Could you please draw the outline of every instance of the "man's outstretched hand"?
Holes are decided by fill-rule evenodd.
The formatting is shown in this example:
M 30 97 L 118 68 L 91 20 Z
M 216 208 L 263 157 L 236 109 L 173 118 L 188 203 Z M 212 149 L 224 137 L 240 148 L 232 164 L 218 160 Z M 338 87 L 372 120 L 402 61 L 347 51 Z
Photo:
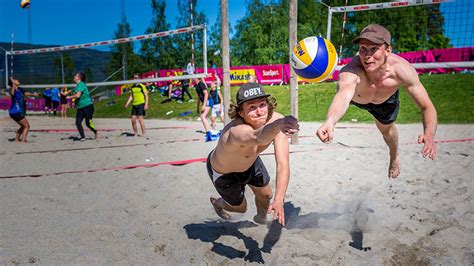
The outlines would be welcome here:
M 424 134 L 420 134 L 418 137 L 418 143 L 420 144 L 424 143 L 424 145 L 421 151 L 421 152 L 423 156 L 424 157 L 428 156 L 430 159 L 434 160 L 436 156 L 436 146 L 434 140 L 430 137 Z
M 325 123 L 317 130 L 316 134 L 321 141 L 325 143 L 329 143 L 332 142 L 333 138 L 333 132 L 334 126 L 331 125 L 327 123 Z
M 284 134 L 288 135 L 292 135 L 299 131 L 299 127 L 298 120 L 294 117 L 290 115 L 291 116 L 285 116 L 281 121 L 281 130 Z
M 273 221 L 278 220 L 279 223 L 283 226 L 285 226 L 285 221 L 284 212 L 283 201 L 272 201 L 268 208 L 268 212 L 266 213 L 270 214 L 273 210 Z

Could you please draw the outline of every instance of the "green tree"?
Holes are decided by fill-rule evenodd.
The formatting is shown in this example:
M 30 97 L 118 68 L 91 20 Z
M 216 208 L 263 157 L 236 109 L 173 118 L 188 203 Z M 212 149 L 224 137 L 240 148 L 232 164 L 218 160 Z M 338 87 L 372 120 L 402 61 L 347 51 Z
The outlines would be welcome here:
M 342 41 L 343 53 L 343 57 L 352 57 L 357 51 L 357 46 L 351 44 L 351 40 L 356 37 L 363 28 L 371 23 L 376 23 L 384 26 L 391 32 L 392 38 L 392 45 L 395 52 L 415 51 L 429 49 L 450 47 L 450 40 L 444 36 L 443 32 L 444 18 L 442 14 L 439 10 L 439 5 L 424 5 L 380 10 L 376 10 L 355 12 L 348 12 L 346 23 L 344 30 L 344 40 L 341 36 L 343 21 L 343 13 L 334 13 L 332 20 L 331 40 L 338 50 Z M 348 5 L 370 4 L 379 2 L 381 1 L 353 0 Z M 330 6 L 345 6 L 345 0 L 335 0 L 330 2 Z
M 175 67 L 175 62 L 174 57 L 176 56 L 177 52 L 172 43 L 172 38 L 168 36 L 164 37 L 144 40 L 141 47 L 141 53 L 149 69 L 166 69 Z M 169 23 L 166 23 L 166 12 L 165 14 L 166 4 L 165 0 L 151 0 L 152 17 L 150 25 L 146 30 L 145 34 L 157 33 L 158 32 L 168 31 L 170 27 Z
M 134 73 L 141 72 L 145 71 L 147 69 L 144 66 L 144 60 L 134 52 L 134 44 L 131 42 L 126 42 L 122 43 L 114 44 L 111 49 L 110 61 L 106 69 L 108 75 L 110 75 L 123 67 L 125 70 L 125 77 L 122 76 L 122 79 L 129 79 Z M 130 25 L 127 21 L 125 16 L 123 14 L 121 21 L 118 25 L 118 29 L 114 32 L 114 39 L 118 39 L 130 37 L 131 29 Z M 112 78 L 116 80 L 123 72 L 121 71 L 115 75 L 117 76 Z
M 220 11 L 221 9 L 221 5 L 219 1 L 217 16 L 215 21 L 209 32 L 208 53 L 207 57 L 209 62 L 214 62 L 218 66 L 222 66 L 222 56 L 220 52 L 222 51 L 222 34 L 221 19 L 221 15 Z M 229 34 L 233 33 L 230 22 L 229 21 Z
M 189 1 L 192 1 L 193 5 L 193 19 L 192 24 L 195 25 L 205 24 L 207 19 L 204 13 L 196 11 L 197 4 L 197 0 L 178 0 L 177 4 L 179 11 L 179 15 L 177 18 L 177 27 L 180 28 L 187 27 L 191 26 L 190 6 Z M 190 61 L 192 53 L 192 43 L 191 34 L 178 34 L 173 37 L 173 43 L 176 48 L 178 52 L 175 57 L 175 63 L 176 67 L 181 68 L 185 68 L 188 62 Z M 195 63 L 196 67 L 203 67 L 201 58 L 203 57 L 203 31 L 196 31 L 192 33 L 194 37 L 194 53 Z
M 236 24 L 236 33 L 230 42 L 232 61 L 232 65 L 272 64 L 288 63 L 288 1 L 271 1 L 266 4 L 259 0 L 254 0 L 247 3 L 247 14 Z
M 443 35 L 444 18 L 439 9 L 439 5 L 422 5 L 422 6 L 354 12 L 348 12 L 344 29 L 344 38 L 342 34 L 343 28 L 344 13 L 333 13 L 332 19 L 331 40 L 338 52 L 342 53 L 343 58 L 354 56 L 357 51 L 358 47 L 350 42 L 355 38 L 364 27 L 371 23 L 377 23 L 385 26 L 392 33 L 392 45 L 395 51 L 399 52 L 450 47 L 450 40 Z M 232 65 L 272 64 L 277 63 L 288 63 L 288 0 L 249 0 L 247 4 L 247 11 L 245 15 L 235 26 L 236 33 L 231 40 L 231 49 Z M 327 4 L 333 7 L 346 5 L 346 0 L 339 0 L 323 1 L 326 5 L 313 0 L 298 0 L 298 40 L 311 36 L 321 36 L 326 37 L 328 13 Z M 380 2 L 379 0 L 350 0 L 347 5 L 370 4 Z
M 68 83 L 72 82 L 74 74 L 75 69 L 75 65 L 70 54 L 71 53 L 66 52 L 66 53 L 62 52 L 59 56 L 55 58 L 53 62 L 55 66 L 57 72 L 57 76 L 58 78 L 56 79 L 58 83 L 63 83 L 62 76 L 64 72 L 64 83 Z

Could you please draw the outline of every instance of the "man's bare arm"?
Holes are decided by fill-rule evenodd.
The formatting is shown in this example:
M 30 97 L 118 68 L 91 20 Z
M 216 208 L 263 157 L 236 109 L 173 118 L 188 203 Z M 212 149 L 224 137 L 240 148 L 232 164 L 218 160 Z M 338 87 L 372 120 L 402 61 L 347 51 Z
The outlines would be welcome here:
M 144 93 L 145 101 L 145 105 L 144 107 L 146 111 L 148 108 L 149 95 L 148 94 L 148 90 L 144 85 L 144 91 L 143 89 Z
M 423 119 L 424 134 L 420 135 L 418 139 L 418 143 L 425 143 L 422 152 L 424 157 L 428 156 L 429 158 L 434 159 L 436 155 L 436 147 L 434 142 L 437 126 L 437 112 L 426 90 L 420 81 L 415 69 L 407 63 L 406 63 L 403 70 L 397 71 L 397 74 L 400 78 L 408 93 L 420 109 Z
M 273 200 L 269 207 L 268 212 L 273 211 L 273 219 L 278 220 L 280 224 L 285 225 L 284 208 L 284 201 L 289 182 L 290 175 L 289 152 L 289 146 L 287 137 L 282 133 L 278 133 L 274 140 L 274 146 L 276 166 L 276 176 L 275 195 Z
M 337 92 L 333 99 L 328 111 L 326 119 L 326 122 L 335 125 L 342 117 L 345 114 L 354 95 L 356 86 L 360 81 L 359 77 L 352 73 L 346 72 L 341 74 L 337 86 Z
M 337 92 L 333 99 L 328 111 L 326 119 L 322 126 L 318 129 L 316 133 L 320 140 L 324 142 L 331 142 L 333 138 L 333 130 L 336 124 L 342 117 L 346 112 L 353 97 L 354 96 L 356 87 L 360 80 L 359 76 L 352 72 L 344 72 L 340 74 L 339 79 L 337 86 Z
M 127 108 L 129 104 L 130 104 L 132 100 L 132 96 L 130 95 L 124 107 Z
M 274 115 L 279 115 L 279 117 L 273 121 L 259 128 L 254 130 L 250 126 L 246 125 L 239 125 L 234 127 L 230 129 L 230 140 L 238 142 L 244 145 L 268 145 L 272 142 L 276 135 L 280 132 L 290 135 L 296 133 L 299 129 L 298 120 L 292 116 L 286 116 L 284 117 L 280 114 L 274 113 Z

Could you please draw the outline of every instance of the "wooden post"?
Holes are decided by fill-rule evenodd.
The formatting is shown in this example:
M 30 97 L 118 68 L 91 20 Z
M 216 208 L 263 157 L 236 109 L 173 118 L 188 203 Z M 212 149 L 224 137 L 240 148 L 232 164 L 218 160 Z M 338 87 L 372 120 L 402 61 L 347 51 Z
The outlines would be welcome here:
M 297 42 L 297 0 L 290 0 L 289 7 L 289 62 L 291 59 L 292 51 Z M 290 107 L 291 115 L 298 119 L 298 84 L 297 77 L 293 69 L 290 66 Z M 299 144 L 298 133 L 291 136 L 291 144 L 295 145 Z
M 224 119 L 224 124 L 226 125 L 230 122 L 230 118 L 228 112 L 230 105 L 231 98 L 230 79 L 230 66 L 229 43 L 229 34 L 228 11 L 228 0 L 221 0 L 221 22 L 222 36 L 221 35 L 222 42 L 222 53 L 223 75 L 223 80 L 222 82 L 224 90 L 223 89 L 224 111 L 225 114 Z

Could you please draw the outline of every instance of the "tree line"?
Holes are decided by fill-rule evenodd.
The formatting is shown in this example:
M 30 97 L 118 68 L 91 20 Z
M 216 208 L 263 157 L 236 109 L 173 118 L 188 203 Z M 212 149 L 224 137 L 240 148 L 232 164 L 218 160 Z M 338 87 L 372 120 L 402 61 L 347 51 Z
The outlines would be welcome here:
M 348 12 L 344 29 L 344 37 L 342 38 L 343 13 L 334 13 L 332 17 L 332 25 L 331 40 L 337 49 L 342 45 L 341 58 L 352 57 L 358 48 L 350 42 L 357 36 L 360 30 L 368 24 L 375 23 L 385 26 L 392 33 L 392 45 L 395 52 L 401 52 L 451 47 L 450 39 L 444 36 L 444 18 L 439 4 L 359 12 Z M 288 12 L 289 0 L 248 0 L 241 3 L 246 5 L 246 14 L 233 25 L 229 25 L 230 33 L 230 48 L 231 66 L 246 65 L 287 64 L 289 47 L 288 40 Z M 180 34 L 178 35 L 145 40 L 141 42 L 140 47 L 133 47 L 138 43 L 127 43 L 114 45 L 111 54 L 111 59 L 107 68 L 109 74 L 126 65 L 126 73 L 123 74 L 129 78 L 135 73 L 161 69 L 184 68 L 191 57 L 191 34 Z M 208 32 L 207 53 L 208 62 L 221 66 L 221 25 L 220 6 L 205 6 L 205 10 L 213 7 L 218 15 L 215 22 L 209 23 L 205 13 L 196 11 L 200 4 L 206 5 L 205 1 L 191 0 L 179 0 L 173 3 L 178 5 L 179 14 L 175 17 L 177 29 L 191 26 L 190 1 L 193 6 L 193 26 L 206 23 Z M 326 36 L 328 9 L 326 5 L 335 6 L 345 6 L 346 0 L 317 1 L 313 0 L 298 0 L 298 40 L 311 36 Z M 166 4 L 165 0 L 149 0 L 152 13 L 150 24 L 144 34 L 166 31 L 172 29 L 167 21 Z M 124 15 L 114 33 L 114 38 L 130 37 L 131 27 Z M 202 58 L 203 46 L 202 30 L 194 33 L 195 48 L 194 55 L 197 59 Z M 381 1 L 351 0 L 348 5 L 369 4 Z M 196 60 L 196 67 L 202 67 L 202 60 Z

